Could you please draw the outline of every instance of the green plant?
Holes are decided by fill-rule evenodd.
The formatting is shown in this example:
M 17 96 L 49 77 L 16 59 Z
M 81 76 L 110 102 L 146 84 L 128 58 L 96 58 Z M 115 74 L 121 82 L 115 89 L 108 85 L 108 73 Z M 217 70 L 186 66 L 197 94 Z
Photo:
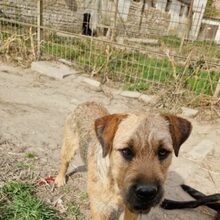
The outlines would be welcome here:
M 211 71 L 210 73 L 206 71 L 203 71 L 199 72 L 199 75 L 194 75 L 194 76 L 187 79 L 186 83 L 188 88 L 193 91 L 197 94 L 204 93 L 204 94 L 208 94 L 212 95 L 217 85 L 218 81 L 220 77 L 220 72 L 215 72 Z
M 80 198 L 84 201 L 88 200 L 88 193 L 86 192 L 82 192 Z
M 220 59 L 220 50 L 219 48 L 216 52 L 215 58 L 216 57 L 218 59 Z
M 34 159 L 36 157 L 35 153 L 29 152 L 25 154 L 25 157 L 29 159 Z
M 148 90 L 150 86 L 149 83 L 142 82 L 138 83 L 128 84 L 128 90 L 133 91 L 140 91 L 138 92 L 147 91 Z
M 178 37 L 174 35 L 168 35 L 160 37 L 159 42 L 167 46 L 171 47 L 176 48 L 180 47 L 181 43 L 181 39 Z
M 34 186 L 26 183 L 13 181 L 7 183 L 1 188 L 1 192 L 4 196 L 5 200 L 0 203 L 0 214 L 1 212 L 0 220 L 56 220 L 60 219 L 60 218 L 57 212 L 46 204 L 37 198 L 35 197 L 34 193 L 35 191 Z
M 28 169 L 32 167 L 32 165 L 28 163 L 24 162 L 18 162 L 17 165 L 18 168 L 23 169 Z

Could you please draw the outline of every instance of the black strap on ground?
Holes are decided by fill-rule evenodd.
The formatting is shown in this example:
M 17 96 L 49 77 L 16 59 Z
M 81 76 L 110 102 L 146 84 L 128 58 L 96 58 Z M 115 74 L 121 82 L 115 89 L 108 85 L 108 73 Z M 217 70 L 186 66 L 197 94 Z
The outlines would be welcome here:
M 161 207 L 165 209 L 180 209 L 191 208 L 195 208 L 199 206 L 204 205 L 220 213 L 220 194 L 216 194 L 208 195 L 208 196 L 189 186 L 185 185 L 181 185 L 182 189 L 194 198 L 197 200 L 187 201 L 178 201 L 170 200 L 166 199 L 162 202 Z
M 187 185 L 183 185 L 185 184 L 181 185 L 181 188 L 186 192 L 192 197 L 197 200 L 205 197 L 206 195 L 199 191 Z M 220 198 L 217 202 L 216 200 L 217 203 L 206 204 L 207 207 L 208 205 L 208 207 L 217 211 L 220 212 Z M 218 194 L 214 194 L 212 195 L 216 195 Z

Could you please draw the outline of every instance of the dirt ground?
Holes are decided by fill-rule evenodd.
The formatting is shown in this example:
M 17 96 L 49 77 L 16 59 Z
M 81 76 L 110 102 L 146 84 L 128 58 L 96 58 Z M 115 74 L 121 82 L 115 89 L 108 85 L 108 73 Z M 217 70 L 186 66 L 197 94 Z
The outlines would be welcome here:
M 7 181 L 13 179 L 27 179 L 31 182 L 37 183 L 42 178 L 56 175 L 59 162 L 59 153 L 62 141 L 64 119 L 68 112 L 78 104 L 85 101 L 92 100 L 103 103 L 111 112 L 138 111 L 144 111 L 148 110 L 148 106 L 138 100 L 122 97 L 116 94 L 112 96 L 107 95 L 100 91 L 96 91 L 83 82 L 76 75 L 72 75 L 61 80 L 55 80 L 31 71 L 32 70 L 0 63 L 0 178 L 0 187 Z M 193 124 L 193 132 L 189 139 L 182 148 L 179 157 L 174 159 L 166 185 L 166 197 L 178 200 L 190 199 L 191 198 L 181 191 L 179 184 L 186 183 L 196 188 L 205 193 L 213 193 L 220 192 L 220 120 L 210 121 L 198 121 L 190 119 Z M 86 191 L 86 172 L 81 171 L 71 175 L 66 186 L 60 189 L 53 188 L 52 184 L 48 184 L 36 185 L 38 196 L 56 208 L 63 213 L 64 219 L 88 219 L 89 211 L 89 206 Z M 161 220 L 161 219 L 178 220 L 208 220 L 212 219 L 215 213 L 205 208 L 198 208 L 194 210 L 174 211 L 164 211 L 159 208 L 155 208 L 148 216 L 143 216 L 142 219 Z M 201 160 L 192 159 L 191 154 L 193 148 L 204 140 L 209 141 L 214 145 L 214 149 L 206 157 Z M 80 165 L 82 165 L 78 157 L 72 164 L 70 170 Z M 73 210 L 71 207 L 79 207 L 80 213 Z

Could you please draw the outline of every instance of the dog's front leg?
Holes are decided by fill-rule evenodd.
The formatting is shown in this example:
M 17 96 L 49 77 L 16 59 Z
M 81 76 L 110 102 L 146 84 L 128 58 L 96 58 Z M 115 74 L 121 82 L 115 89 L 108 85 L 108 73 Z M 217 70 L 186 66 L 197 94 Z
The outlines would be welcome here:
M 124 220 L 138 220 L 138 215 L 129 211 L 126 207 L 125 209 L 124 216 Z
M 76 151 L 79 147 L 79 140 L 78 133 L 75 131 L 77 130 L 76 125 L 72 125 L 72 128 L 69 124 L 67 120 L 64 131 L 64 142 L 61 151 L 61 161 L 60 166 L 59 173 L 56 178 L 55 181 L 58 187 L 62 186 L 65 184 L 66 180 L 65 176 L 70 162 L 73 156 L 75 155 Z M 75 130 L 72 129 L 73 126 L 75 126 Z

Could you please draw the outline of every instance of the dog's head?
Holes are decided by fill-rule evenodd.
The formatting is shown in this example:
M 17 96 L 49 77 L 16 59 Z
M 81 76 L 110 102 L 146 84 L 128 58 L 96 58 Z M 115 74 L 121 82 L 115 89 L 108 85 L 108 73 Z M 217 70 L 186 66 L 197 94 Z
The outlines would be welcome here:
M 172 115 L 148 114 L 111 114 L 95 120 L 95 129 L 97 137 L 103 149 L 103 157 L 108 156 L 110 161 L 110 177 L 118 187 L 120 191 L 125 204 L 132 212 L 141 213 L 147 213 L 150 209 L 161 201 L 163 194 L 163 186 L 172 157 L 172 151 L 177 157 L 179 152 L 180 147 L 190 134 L 192 127 L 190 122 L 185 119 Z

